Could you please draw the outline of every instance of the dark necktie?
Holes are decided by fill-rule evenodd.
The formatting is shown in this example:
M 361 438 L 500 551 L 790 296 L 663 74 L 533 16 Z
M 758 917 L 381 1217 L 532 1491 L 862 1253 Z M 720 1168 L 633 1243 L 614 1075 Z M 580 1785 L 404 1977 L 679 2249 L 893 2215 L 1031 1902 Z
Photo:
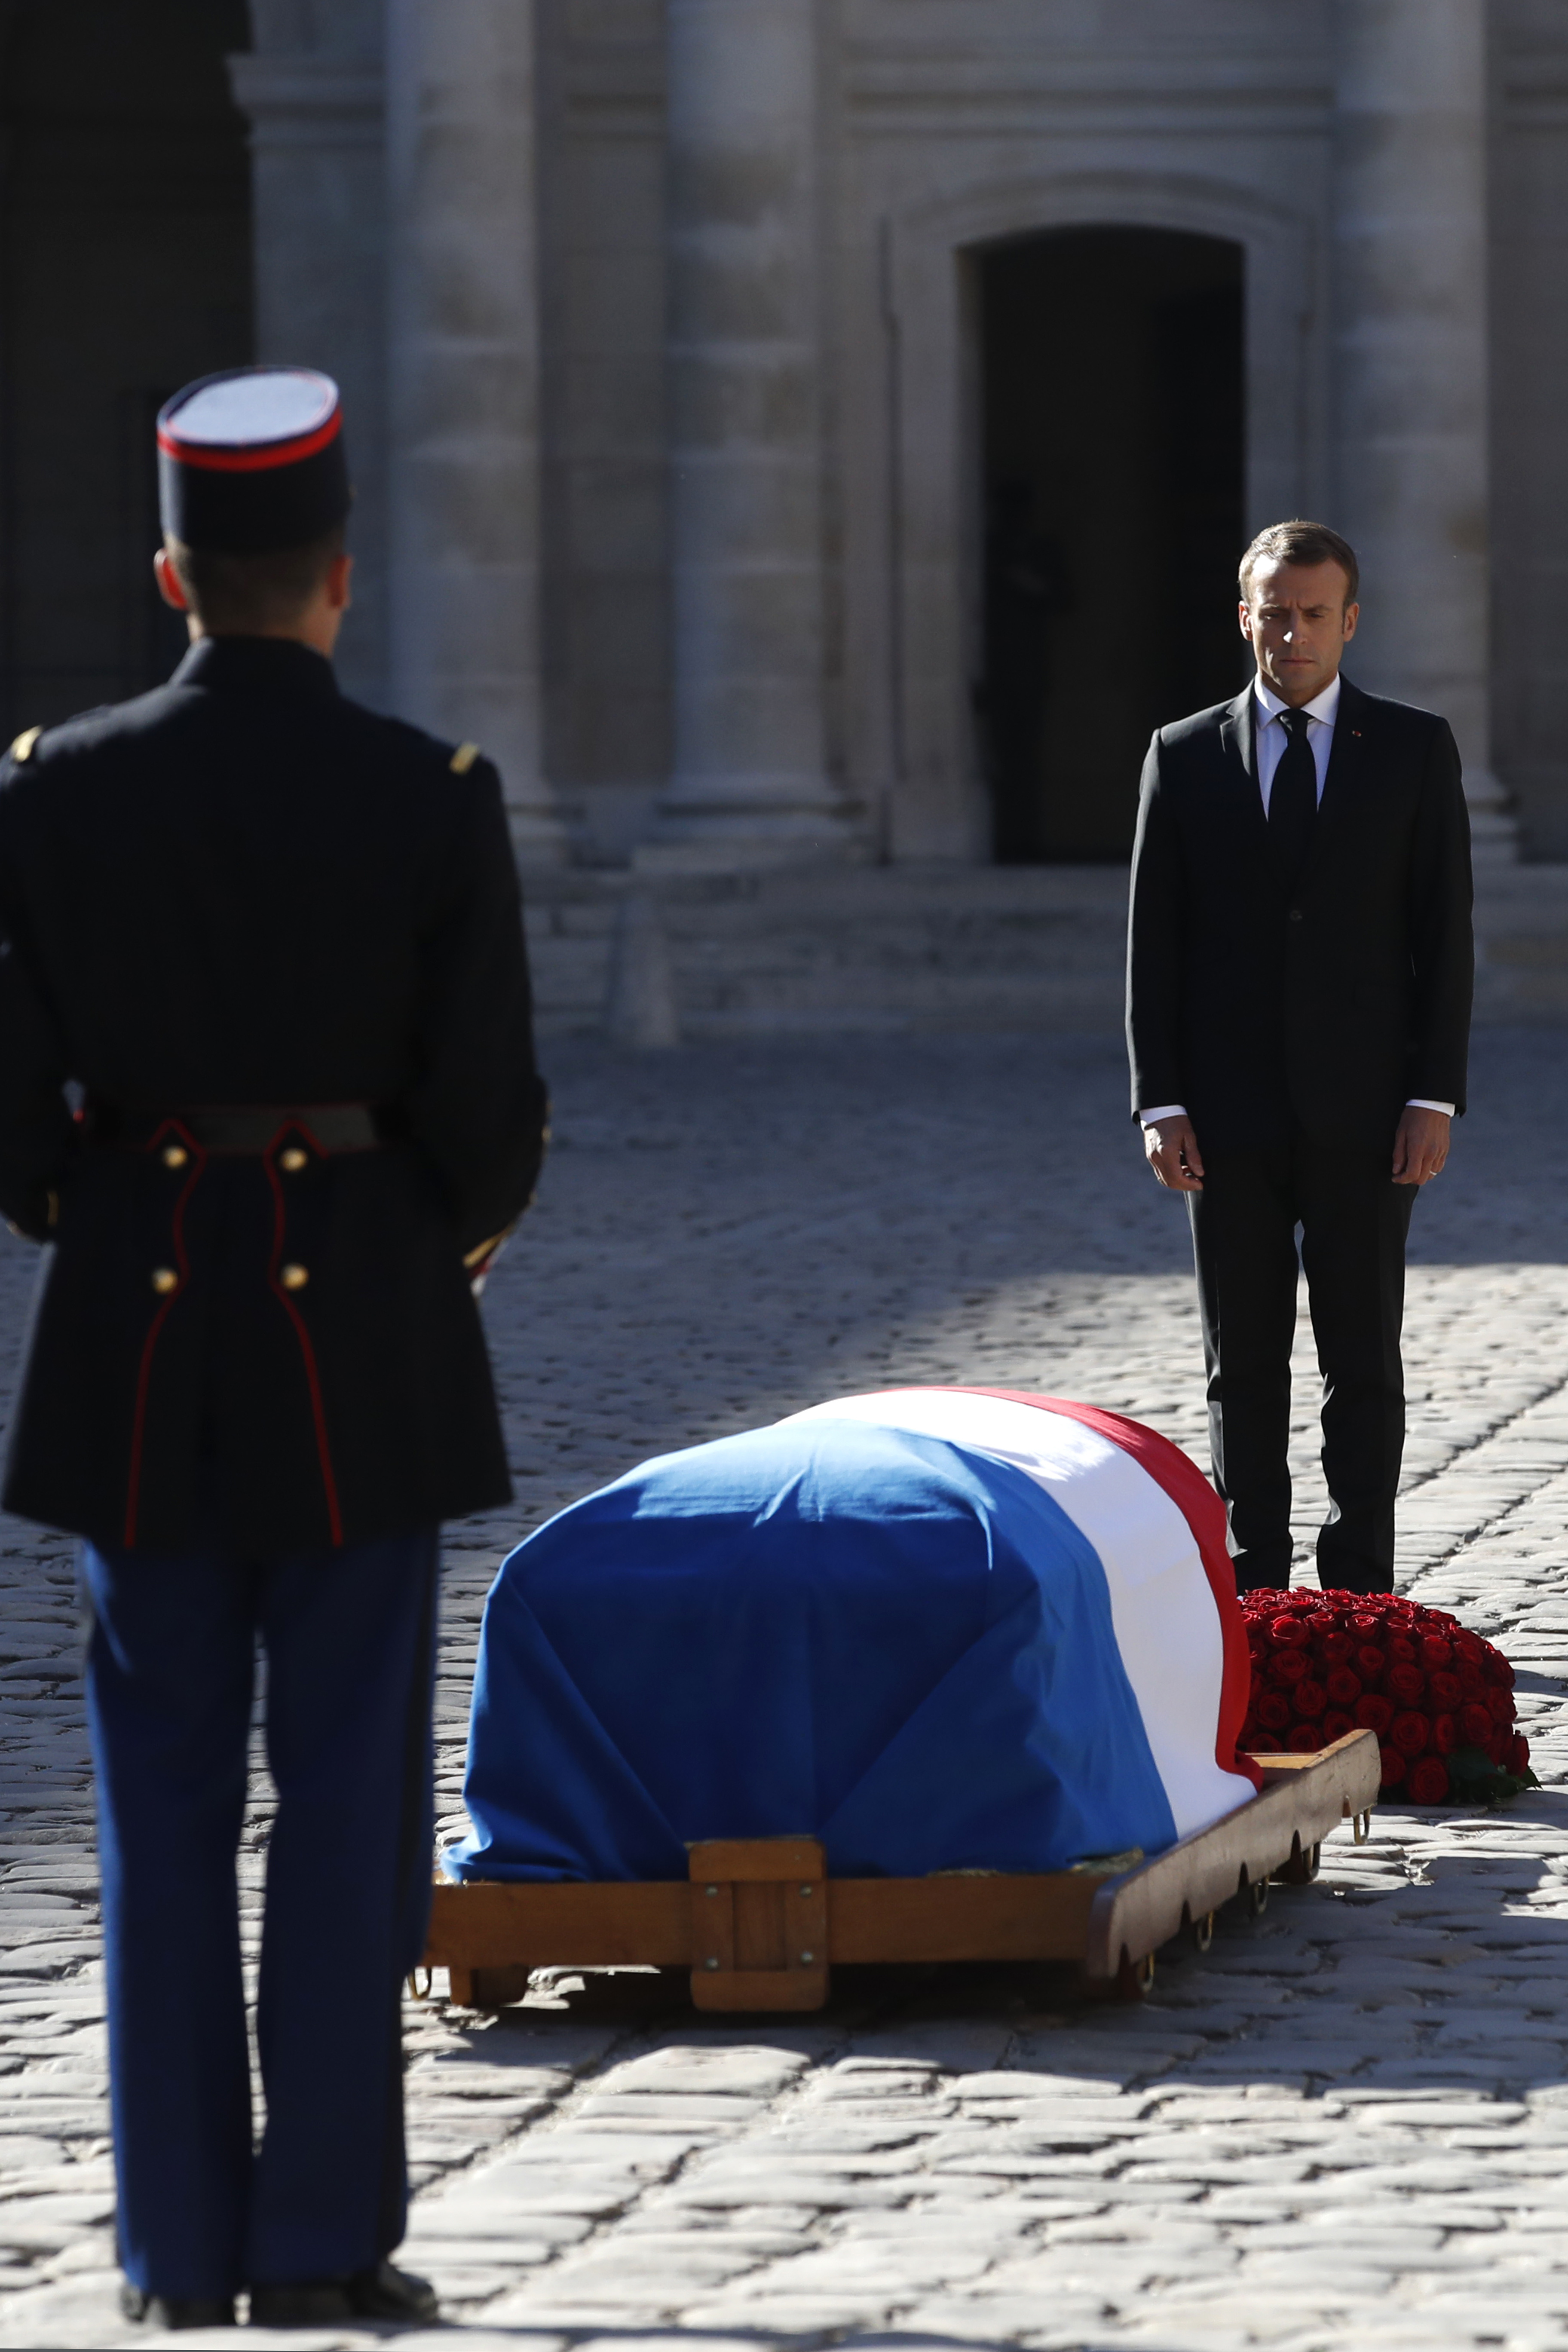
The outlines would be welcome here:
M 1268 830 L 1276 862 L 1289 895 L 1294 895 L 1302 876 L 1317 815 L 1317 767 L 1309 740 L 1309 718 L 1304 709 L 1288 709 L 1279 716 L 1289 739 L 1272 780 L 1268 814 Z

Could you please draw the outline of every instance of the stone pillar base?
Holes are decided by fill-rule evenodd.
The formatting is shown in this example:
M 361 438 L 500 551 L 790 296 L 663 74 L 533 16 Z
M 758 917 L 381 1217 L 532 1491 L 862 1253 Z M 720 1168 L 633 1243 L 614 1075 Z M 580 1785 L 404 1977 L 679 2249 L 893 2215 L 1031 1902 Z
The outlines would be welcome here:
M 840 864 L 865 862 L 870 852 L 854 821 L 858 812 L 826 787 L 808 801 L 804 793 L 759 804 L 738 793 L 729 801 L 668 798 L 660 806 L 653 832 L 633 852 L 633 867 L 645 872 L 717 873 L 823 862 Z
M 523 872 L 559 867 L 572 863 L 573 846 L 566 825 L 552 816 L 534 810 L 509 805 L 507 810 L 509 828 L 518 866 Z
M 1473 863 L 1492 866 L 1519 862 L 1519 828 L 1511 809 L 1510 796 L 1497 777 L 1489 770 L 1482 769 L 1466 772 L 1464 787 L 1470 824 Z

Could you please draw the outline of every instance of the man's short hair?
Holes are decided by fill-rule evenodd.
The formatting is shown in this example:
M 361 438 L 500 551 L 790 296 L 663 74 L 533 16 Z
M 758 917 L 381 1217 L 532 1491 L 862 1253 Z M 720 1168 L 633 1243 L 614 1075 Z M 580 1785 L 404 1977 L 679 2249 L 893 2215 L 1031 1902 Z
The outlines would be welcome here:
M 320 589 L 332 562 L 344 551 L 344 528 L 341 525 L 305 544 L 257 553 L 240 554 L 190 547 L 174 538 L 165 539 L 165 549 L 193 612 L 209 635 L 256 635 L 288 629 L 299 621 Z
M 1353 549 L 1342 536 L 1324 524 L 1298 518 L 1268 527 L 1256 537 L 1240 560 L 1239 586 L 1243 601 L 1249 603 L 1252 574 L 1260 565 L 1283 563 L 1309 568 L 1332 562 L 1342 569 L 1347 580 L 1346 606 L 1357 600 L 1359 591 L 1359 564 Z

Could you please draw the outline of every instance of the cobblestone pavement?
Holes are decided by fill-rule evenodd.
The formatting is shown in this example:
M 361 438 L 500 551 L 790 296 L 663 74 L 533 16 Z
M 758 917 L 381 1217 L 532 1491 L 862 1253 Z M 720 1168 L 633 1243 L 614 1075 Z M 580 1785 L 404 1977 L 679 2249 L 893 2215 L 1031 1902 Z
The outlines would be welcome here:
M 846 1974 L 819 2020 L 700 2024 L 653 1978 L 558 1981 L 497 2021 L 411 2003 L 409 2090 L 420 2198 L 405 2258 L 433 2275 L 472 2346 L 716 2352 L 761 2344 L 1289 2348 L 1568 2346 L 1568 1728 L 1560 1699 L 1568 1667 L 1568 1253 L 1549 1127 L 1568 1079 L 1568 1037 L 1488 1031 L 1453 1171 L 1418 1202 L 1408 1325 L 1412 1432 L 1402 1530 L 1403 1580 L 1509 1648 L 1545 1789 L 1507 1813 L 1384 1812 L 1366 1848 L 1335 1837 L 1314 1887 L 1278 1891 L 1261 1922 L 1225 1918 L 1209 1956 L 1165 1956 L 1146 2006 L 1089 2009 L 1043 1971 Z M 493 1282 L 486 1307 L 504 1382 L 520 1500 L 511 1512 L 452 1531 L 441 1692 L 442 1804 L 456 1825 L 468 1679 L 483 1589 L 505 1545 L 554 1507 L 650 1452 L 748 1425 L 820 1397 L 895 1381 L 963 1380 L 1050 1389 L 1132 1412 L 1201 1451 L 1199 1360 L 1182 1214 L 1142 1171 L 1110 1043 L 952 1037 L 720 1045 L 638 1059 L 575 1042 L 553 1047 L 558 1140 L 541 1204 Z M 131 2336 L 115 2318 L 94 1874 L 68 1544 L 9 1523 L 0 1539 L 0 2345 L 110 2344 Z M 1304 1353 L 1298 1429 L 1303 1539 L 1313 1519 L 1312 1398 Z M 0 1314 L 20 1334 L 31 1262 L 0 1247 Z M 247 1834 L 247 1887 L 258 1887 L 267 1821 L 259 1800 Z M 352 1993 L 323 1958 L 322 2025 Z M 304 2347 L 374 2341 L 364 2330 L 279 2337 Z

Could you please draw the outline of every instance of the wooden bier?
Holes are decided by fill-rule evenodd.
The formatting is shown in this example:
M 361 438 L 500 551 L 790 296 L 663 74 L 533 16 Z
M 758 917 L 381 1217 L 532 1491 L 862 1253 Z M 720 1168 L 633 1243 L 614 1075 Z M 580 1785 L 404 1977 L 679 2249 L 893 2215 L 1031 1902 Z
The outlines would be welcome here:
M 1048 1874 L 944 1874 L 919 1879 L 826 1879 L 821 1844 L 806 1837 L 709 1841 L 690 1847 L 688 1882 L 437 1884 L 424 1966 L 448 1969 L 454 2002 L 482 2007 L 510 1997 L 485 1979 L 544 1967 L 649 1967 L 689 1969 L 693 2003 L 705 2011 L 813 2011 L 826 2002 L 832 1964 L 985 1961 L 1076 1961 L 1089 1982 L 1136 1994 L 1148 1980 L 1155 1948 L 1186 1927 L 1205 1944 L 1214 1912 L 1240 1894 L 1258 1909 L 1272 1877 L 1300 1882 L 1315 1875 L 1320 1842 L 1342 1821 L 1370 1815 L 1381 1778 L 1378 1740 L 1371 1731 L 1355 1731 L 1316 1754 L 1258 1758 L 1264 1788 L 1234 1813 L 1131 1869 L 1089 1864 Z

